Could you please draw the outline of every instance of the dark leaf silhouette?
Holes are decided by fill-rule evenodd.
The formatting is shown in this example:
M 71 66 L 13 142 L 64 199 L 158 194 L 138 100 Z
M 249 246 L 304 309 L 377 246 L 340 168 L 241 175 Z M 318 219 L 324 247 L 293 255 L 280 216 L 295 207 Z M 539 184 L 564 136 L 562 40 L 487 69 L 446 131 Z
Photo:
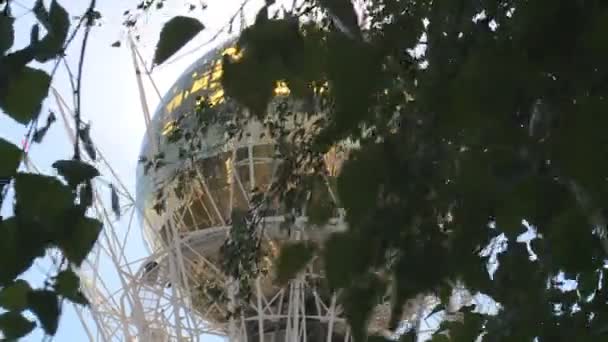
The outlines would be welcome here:
M 78 135 L 82 142 L 84 146 L 85 151 L 87 154 L 91 159 L 91 160 L 95 161 L 97 157 L 97 154 L 95 146 L 94 146 L 90 136 L 90 125 L 88 124 L 79 130 L 79 134 Z
M 85 305 L 89 303 L 79 288 L 79 280 L 72 268 L 80 265 L 93 246 L 101 229 L 101 222 L 84 217 L 86 210 L 92 203 L 92 188 L 91 179 L 99 175 L 95 168 L 83 162 L 70 160 L 60 160 L 52 165 L 68 184 L 54 177 L 37 174 L 17 172 L 24 154 L 23 150 L 0 137 L 0 205 L 4 202 L 8 184 L 14 183 L 13 217 L 0 218 L 0 308 L 4 311 L 0 315 L 0 335 L 7 340 L 19 340 L 37 326 L 20 313 L 24 310 L 34 314 L 47 335 L 52 335 L 56 333 L 61 312 L 60 298 L 66 298 L 75 303 Z M 19 123 L 30 124 L 23 149 L 26 153 L 29 142 L 41 143 L 56 119 L 55 114 L 51 111 L 44 122 L 39 119 L 39 114 L 48 93 L 52 77 L 45 71 L 33 68 L 28 64 L 34 61 L 42 63 L 64 56 L 70 27 L 70 16 L 57 0 L 48 1 L 48 9 L 43 0 L 36 0 L 31 11 L 36 21 L 29 31 L 29 45 L 7 53 L 13 47 L 15 19 L 12 14 L 15 4 L 2 1 L 0 17 L 0 111 Z M 54 280 L 46 279 L 43 289 L 33 289 L 27 281 L 17 278 L 31 267 L 36 259 L 44 257 L 48 248 L 59 248 L 70 263 Z M 91 158 L 95 160 L 95 151 L 86 126 L 78 131 L 78 136 Z M 86 14 L 75 19 L 86 18 L 85 25 L 91 25 L 102 16 L 97 10 L 88 10 Z M 53 285 L 59 294 L 49 289 Z M 57 70 L 58 62 L 53 70 L 54 76 Z M 79 121 L 76 126 L 83 127 Z
M 113 184 L 110 184 L 111 198 L 111 206 L 113 211 L 117 218 L 120 218 L 121 214 L 120 211 L 120 207 L 119 198 L 116 190 Z
M 0 178 L 5 181 L 9 179 L 15 175 L 18 167 L 21 161 L 21 151 L 18 147 L 11 143 L 1 138 L 0 139 L 0 160 L 2 160 L 2 163 L 0 163 Z
M 57 171 L 67 182 L 70 187 L 75 188 L 80 184 L 91 180 L 99 175 L 99 171 L 93 166 L 87 163 L 81 161 L 75 160 L 59 160 L 51 164 Z
M 65 212 L 69 208 L 73 205 L 74 197 L 70 188 L 63 184 L 57 179 L 53 177 L 27 173 L 20 173 L 16 176 L 15 185 L 15 192 L 16 202 L 19 208 L 17 215 L 25 218 L 39 220 L 54 220 Z M 44 193 L 44 197 L 39 195 Z
M 42 102 L 47 96 L 50 84 L 50 76 L 45 72 L 40 70 L 27 67 L 17 71 L 7 80 L 6 91 L 0 93 L 0 108 L 7 114 L 20 123 L 25 124 L 39 115 L 42 104 Z M 27 97 L 21 95 L 28 93 Z
M 37 143 L 41 143 L 48 130 L 48 126 L 47 128 L 46 126 L 39 129 L 36 129 L 33 135 L 32 140 Z
M 32 331 L 36 327 L 35 323 L 30 321 L 18 312 L 9 311 L 4 313 L 0 314 L 0 329 L 3 333 L 5 338 L 9 340 L 16 340 L 26 335 Z
M 88 301 L 80 290 L 80 279 L 71 268 L 66 270 L 62 271 L 56 276 L 55 283 L 55 289 L 58 295 L 60 295 L 66 298 L 75 303 L 82 305 L 88 305 Z
M 41 39 L 35 46 L 36 52 L 36 60 L 39 62 L 45 62 L 58 56 L 63 53 L 63 46 L 67 38 L 70 25 L 69 16 L 66 10 L 55 0 L 51 2 L 48 12 L 44 6 L 42 0 L 37 0 L 34 8 L 34 12 L 37 18 L 47 31 L 46 36 Z
M 95 219 L 84 217 L 80 217 L 64 228 L 61 235 L 57 239 L 58 246 L 69 261 L 78 266 L 80 266 L 96 243 L 99 233 L 101 232 L 102 226 L 101 222 Z
M 90 181 L 86 181 L 84 185 L 80 187 L 79 198 L 81 207 L 82 206 L 87 207 L 87 208 L 91 206 L 93 202 L 93 191 L 92 182 Z
M 189 17 L 177 16 L 168 21 L 163 27 L 161 31 L 159 40 L 157 44 L 153 60 L 154 64 L 158 65 L 163 63 L 185 45 L 201 31 L 204 29 L 204 25 L 197 20 Z
M 314 254 L 314 249 L 312 245 L 304 243 L 292 243 L 282 247 L 277 263 L 277 278 L 280 283 L 285 283 L 294 278 L 298 272 L 300 272 L 311 260 Z
M 36 25 L 33 25 L 31 30 L 30 33 L 30 44 L 31 46 L 35 46 L 38 44 L 39 44 L 40 39 L 39 34 L 40 36 L 40 27 L 38 24 L 34 24 Z
M 365 341 L 367 336 L 366 333 L 368 322 L 375 304 L 383 294 L 385 284 L 374 275 L 368 274 L 359 279 L 343 293 L 341 300 L 344 306 L 345 314 L 353 331 L 354 342 Z
M 46 245 L 45 236 L 40 231 L 36 232 L 32 226 L 23 224 L 19 225 L 18 221 L 14 216 L 3 220 L 0 224 L 2 229 L 3 237 L 0 241 L 0 286 L 9 286 L 18 275 L 30 268 L 35 258 L 40 257 L 44 255 Z
M 339 28 L 354 37 L 359 38 L 361 34 L 358 22 L 358 18 L 351 0 L 320 0 L 319 2 L 334 18 Z
M 10 311 L 14 311 L 18 312 L 22 311 L 27 308 L 28 304 L 28 294 L 32 290 L 29 284 L 23 280 L 19 279 L 0 290 L 0 307 Z
M 33 136 L 32 140 L 37 143 L 41 143 L 44 137 L 48 131 L 52 123 L 56 121 L 56 118 L 53 112 L 50 112 L 46 122 L 45 126 L 36 129 L 33 135 Z
M 28 294 L 28 302 L 29 308 L 37 317 L 46 334 L 54 336 L 57 330 L 59 317 L 61 310 L 58 297 L 55 292 L 47 290 L 34 290 Z
M 6 13 L 1 13 L 0 16 L 0 55 L 12 47 L 14 40 L 14 31 L 13 27 L 14 19 L 13 17 Z

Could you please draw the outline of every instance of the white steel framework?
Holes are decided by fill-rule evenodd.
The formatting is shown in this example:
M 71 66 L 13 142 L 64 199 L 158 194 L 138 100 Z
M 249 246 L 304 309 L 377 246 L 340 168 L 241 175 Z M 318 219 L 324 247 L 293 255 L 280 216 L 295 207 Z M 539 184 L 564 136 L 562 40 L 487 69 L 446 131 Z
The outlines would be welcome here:
M 139 239 L 139 222 L 135 219 L 136 209 L 134 198 L 107 163 L 102 152 L 96 149 L 100 160 L 96 165 L 105 178 L 96 180 L 94 214 L 103 221 L 105 227 L 93 252 L 83 266 L 81 273 L 85 286 L 84 290 L 91 302 L 90 308 L 75 307 L 91 340 L 108 341 L 202 341 L 210 335 L 226 336 L 232 341 L 247 341 L 250 322 L 255 322 L 258 331 L 266 331 L 267 327 L 282 325 L 280 332 L 274 337 L 274 341 L 308 341 L 307 326 L 313 321 L 323 322 L 328 327 L 326 340 L 330 341 L 334 329 L 344 329 L 345 323 L 336 304 L 335 295 L 328 301 L 323 301 L 309 281 L 323 277 L 310 267 L 286 286 L 269 295 L 263 293 L 261 284 L 269 280 L 262 277 L 255 280 L 254 295 L 250 300 L 248 314 L 230 318 L 227 325 L 208 323 L 203 318 L 217 315 L 228 316 L 227 308 L 218 304 L 212 304 L 203 312 L 194 312 L 190 293 L 197 284 L 192 271 L 194 266 L 208 273 L 207 278 L 220 280 L 221 289 L 229 298 L 232 283 L 217 267 L 216 262 L 210 261 L 203 251 L 216 249 L 226 237 L 230 226 L 219 226 L 176 237 L 171 245 L 143 258 L 130 259 L 126 249 L 133 238 Z M 107 196 L 108 184 L 113 184 L 121 205 L 121 219 L 113 213 L 109 201 L 101 196 Z M 287 239 L 306 239 L 304 219 L 299 219 Z M 177 225 L 184 224 L 177 208 L 168 208 L 166 215 Z M 278 231 L 278 224 L 282 221 L 281 217 L 266 218 L 265 223 L 275 229 L 267 229 L 268 234 Z M 56 92 L 57 105 L 68 128 L 66 105 Z M 305 294 L 313 294 L 315 312 L 306 313 Z M 99 271 L 108 268 L 112 270 L 114 286 Z M 152 261 L 157 262 L 156 270 L 147 273 L 144 266 Z M 199 189 L 195 187 L 188 197 L 192 201 L 200 197 Z M 258 334 L 258 341 L 266 341 L 266 335 Z M 348 341 L 351 337 L 346 333 L 343 341 Z
M 192 207 L 170 202 L 163 217 L 172 231 L 170 241 L 162 247 L 147 248 L 153 253 L 146 255 L 145 248 L 133 248 L 134 241 L 141 241 L 142 228 L 135 215 L 141 215 L 146 224 L 153 225 L 143 212 L 138 213 L 134 197 L 104 157 L 104 153 L 97 148 L 98 161 L 93 162 L 103 176 L 94 181 L 94 205 L 91 213 L 103 221 L 104 227 L 97 244 L 81 270 L 84 291 L 92 304 L 87 308 L 74 306 L 90 341 L 142 341 L 149 342 L 188 341 L 205 341 L 212 336 L 226 338 L 231 341 L 247 342 L 352 341 L 336 295 L 321 294 L 317 285 L 324 275 L 314 266 L 315 260 L 293 280 L 283 287 L 274 286 L 269 276 L 261 275 L 252 280 L 253 294 L 238 315 L 231 312 L 236 302 L 236 281 L 228 277 L 218 268 L 217 251 L 231 228 L 226 222 L 212 193 L 206 185 L 205 176 L 197 174 L 199 186 L 191 187 L 186 195 L 186 201 L 198 202 L 215 219 L 215 226 L 198 231 L 183 233 L 175 228 L 184 225 L 185 211 Z M 265 217 L 260 224 L 267 224 L 263 238 L 274 249 L 277 241 L 320 239 L 307 228 L 305 216 L 298 218 L 287 233 L 280 228 L 283 216 Z M 153 82 L 148 70 L 142 73 L 139 67 L 142 58 L 131 41 L 142 107 L 146 124 L 151 121 L 143 86 L 143 73 Z M 200 297 L 202 281 L 216 281 L 217 292 L 214 298 L 221 297 L 229 301 L 226 305 L 209 300 L 203 306 L 194 302 Z M 60 95 L 52 91 L 69 137 L 74 140 L 75 135 L 68 119 L 73 114 Z M 386 303 L 379 303 L 370 325 L 378 327 L 385 325 L 389 311 Z M 423 321 L 421 308 L 428 308 L 429 298 L 422 298 L 406 312 L 407 316 L 419 322 Z M 238 172 L 233 172 L 233 189 L 247 199 L 249 195 L 239 178 Z M 110 185 L 116 192 L 120 206 L 118 216 L 114 213 L 108 192 Z M 326 228 L 327 233 L 344 229 L 344 223 L 337 217 Z M 250 158 L 250 168 L 254 171 L 254 160 Z

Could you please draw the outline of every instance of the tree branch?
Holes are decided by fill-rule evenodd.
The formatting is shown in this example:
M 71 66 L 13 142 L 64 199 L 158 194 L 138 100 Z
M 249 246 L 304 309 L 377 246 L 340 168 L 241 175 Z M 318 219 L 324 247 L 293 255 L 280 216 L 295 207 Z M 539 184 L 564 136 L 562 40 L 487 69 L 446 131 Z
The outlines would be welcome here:
M 82 75 L 84 63 L 84 58 L 91 27 L 93 24 L 93 12 L 96 4 L 96 0 L 91 0 L 90 4 L 86 12 L 84 17 L 86 21 L 85 26 L 85 31 L 83 39 L 78 67 L 78 74 L 77 74 L 76 91 L 75 126 L 77 135 L 74 146 L 74 160 L 80 160 L 79 142 L 80 140 L 80 127 L 81 101 L 82 97 L 81 95 Z

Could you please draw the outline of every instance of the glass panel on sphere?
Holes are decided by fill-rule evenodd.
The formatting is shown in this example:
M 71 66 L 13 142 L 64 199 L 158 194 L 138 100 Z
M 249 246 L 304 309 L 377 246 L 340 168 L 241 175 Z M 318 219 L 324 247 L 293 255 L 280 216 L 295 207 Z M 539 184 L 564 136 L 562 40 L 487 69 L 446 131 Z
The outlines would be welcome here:
M 239 162 L 248 160 L 249 156 L 249 149 L 246 145 L 245 147 L 241 147 L 237 149 L 236 154 L 236 160 L 237 164 Z
M 276 160 L 260 162 L 262 161 L 255 162 L 254 167 L 254 173 L 256 182 L 255 186 L 259 192 L 263 193 L 267 196 L 268 204 L 263 208 L 263 216 L 276 216 L 282 211 L 278 193 L 272 194 L 270 192 L 273 174 L 276 170 L 280 160 Z
M 212 222 L 210 218 L 209 208 L 207 208 L 201 197 L 197 196 L 193 198 L 189 207 L 189 210 L 186 215 L 190 217 L 190 223 L 183 222 L 190 225 L 191 230 L 198 230 L 206 228 L 211 226 Z
M 214 203 L 218 205 L 218 209 L 221 213 L 221 208 L 219 208 L 219 204 L 214 200 L 215 202 L 212 202 L 211 198 L 207 195 L 201 193 L 199 200 L 203 209 L 207 208 L 206 209 L 205 213 L 209 213 L 210 222 L 209 226 L 203 228 L 206 228 L 221 225 L 221 221 L 216 211 L 215 210 Z
M 254 159 L 261 158 L 273 158 L 275 153 L 275 144 L 265 144 L 263 145 L 259 145 L 253 146 L 253 157 Z
M 242 183 L 243 187 L 247 193 L 251 190 L 251 185 L 250 172 L 249 163 L 247 162 L 248 163 L 243 163 L 240 165 L 236 167 L 239 179 Z
M 272 179 L 273 171 L 275 163 L 271 162 L 254 162 L 254 168 L 255 186 L 258 190 L 263 192 L 267 191 L 269 186 Z
M 237 182 L 234 182 L 233 187 L 233 204 L 232 202 L 233 209 L 248 210 L 249 206 L 249 203 L 246 196 L 248 196 L 249 195 L 248 191 L 248 187 L 244 184 L 242 190 L 241 188 Z M 244 188 L 245 192 L 243 190 Z
M 188 209 L 189 209 L 189 205 L 184 205 L 178 209 L 175 219 L 178 224 L 180 228 L 180 231 L 190 231 L 191 229 L 195 224 L 194 223 L 193 215 L 191 215 Z
M 243 210 L 247 210 L 249 206 L 249 203 L 247 199 L 251 191 L 250 172 L 248 163 L 236 167 L 237 172 L 234 176 L 239 178 L 233 182 L 233 208 L 237 208 Z
M 231 160 L 232 152 L 224 152 L 206 159 L 202 161 L 203 167 L 203 176 L 207 183 L 211 197 L 224 219 L 230 216 L 230 191 L 231 175 L 228 174 L 231 172 Z

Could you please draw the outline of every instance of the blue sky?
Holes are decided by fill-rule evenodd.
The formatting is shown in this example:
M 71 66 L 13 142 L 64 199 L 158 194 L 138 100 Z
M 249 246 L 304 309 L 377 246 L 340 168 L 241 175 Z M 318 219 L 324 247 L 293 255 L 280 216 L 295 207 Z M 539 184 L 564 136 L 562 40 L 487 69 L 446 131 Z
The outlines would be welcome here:
M 140 103 L 130 52 L 125 43 L 126 34 L 121 26 L 124 10 L 135 8 L 137 0 L 97 0 L 97 9 L 103 14 L 102 27 L 93 27 L 87 51 L 83 75 L 82 118 L 92 123 L 92 138 L 131 192 L 135 193 L 135 172 L 141 141 L 146 129 Z M 206 1 L 208 8 L 204 11 L 199 10 L 201 1 L 168 0 L 163 10 L 142 19 L 140 51 L 146 60 L 150 60 L 162 23 L 178 13 L 198 17 L 207 28 L 177 55 L 181 56 L 199 46 L 217 32 L 241 4 L 241 0 Z M 61 122 L 57 121 L 50 130 L 41 145 L 31 145 L 29 156 L 43 173 L 55 174 L 50 166 L 56 159 L 71 159 L 72 149 L 68 138 Z M 162 95 L 171 86 L 173 82 L 187 66 L 216 44 L 212 43 L 168 65 L 157 68 L 153 76 Z M 33 6 L 34 0 L 12 0 L 17 29 L 15 50 L 29 43 L 29 31 L 35 19 L 29 8 Z M 66 307 L 55 341 L 84 341 L 88 339 L 72 307 Z M 0 114 L 0 136 L 20 145 L 25 133 L 25 127 Z M 70 104 L 71 94 L 66 71 L 60 69 L 52 84 Z M 88 0 L 58 0 L 72 16 L 82 14 L 88 5 Z M 43 282 L 47 268 L 44 262 L 39 262 L 24 277 L 36 284 Z M 147 254 L 141 239 L 129 240 L 128 254 L 135 257 Z M 67 52 L 69 65 L 76 70 L 80 38 Z M 150 83 L 146 81 L 149 108 L 153 113 L 159 99 L 153 91 Z M 57 111 L 54 99 L 49 96 L 41 112 L 44 119 L 49 110 Z M 259 7 L 263 0 L 256 0 L 247 5 L 248 18 Z M 25 339 L 25 341 L 41 341 L 42 334 L 38 331 Z M 111 274 L 111 265 L 103 263 L 99 272 Z M 110 45 L 117 40 L 123 41 L 122 47 L 113 49 Z M 188 13 L 189 2 L 197 5 L 197 10 Z M 4 205 L 3 215 L 10 215 L 10 205 Z M 49 71 L 52 63 L 38 66 Z M 210 337 L 209 342 L 219 339 Z M 134 234 L 135 238 L 142 234 Z

